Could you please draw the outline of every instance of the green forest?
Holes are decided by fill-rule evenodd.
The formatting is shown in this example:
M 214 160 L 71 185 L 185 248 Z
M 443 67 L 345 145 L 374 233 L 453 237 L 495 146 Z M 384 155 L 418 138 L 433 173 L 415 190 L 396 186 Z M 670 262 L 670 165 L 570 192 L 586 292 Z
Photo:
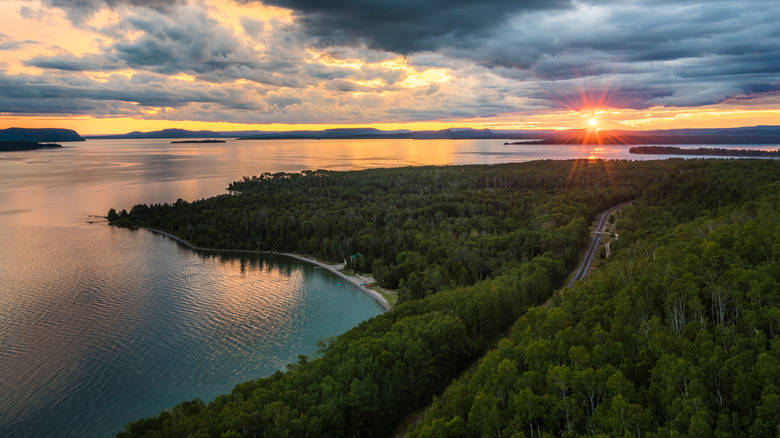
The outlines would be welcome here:
M 382 286 L 400 290 L 398 306 L 319 346 L 315 358 L 302 356 L 283 373 L 243 383 L 210 403 L 187 401 L 156 416 L 131 423 L 117 436 L 259 436 L 393 436 L 402 424 L 412 424 L 407 436 L 771 436 L 780 432 L 780 361 L 778 294 L 780 279 L 780 167 L 775 160 L 674 160 L 658 161 L 545 161 L 485 166 L 414 167 L 343 172 L 318 170 L 247 177 L 230 185 L 231 194 L 194 202 L 132 207 L 131 212 L 110 210 L 110 222 L 123 226 L 145 226 L 172 233 L 198 247 L 289 252 L 332 261 L 346 260 L 353 270 L 372 273 Z M 589 225 L 599 212 L 627 200 L 635 201 L 620 212 L 610 258 L 601 260 L 587 280 L 560 291 L 589 241 Z

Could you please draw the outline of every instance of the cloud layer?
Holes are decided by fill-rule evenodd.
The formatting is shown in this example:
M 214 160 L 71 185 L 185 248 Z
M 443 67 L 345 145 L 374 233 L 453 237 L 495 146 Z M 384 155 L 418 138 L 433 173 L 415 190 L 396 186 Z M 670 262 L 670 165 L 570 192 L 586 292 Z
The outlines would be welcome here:
M 95 42 L 91 51 L 77 51 L 58 41 L 38 41 L 9 33 L 0 35 L 0 50 L 20 56 L 19 65 L 0 64 L 0 114 L 81 114 L 252 123 L 366 123 L 490 117 L 592 107 L 642 109 L 653 107 L 695 107 L 734 101 L 753 106 L 775 101 L 780 89 L 780 7 L 775 0 L 716 1 L 502 0 L 486 1 L 348 0 L 341 2 L 305 0 L 230 1 L 84 0 L 42 0 L 41 8 L 24 7 L 14 13 L 33 25 L 63 14 L 75 26 L 92 33 Z M 268 5 L 291 10 L 292 20 L 269 13 Z M 95 22 L 96 17 L 107 13 L 114 19 Z
M 75 22 L 80 23 L 92 16 L 103 8 L 115 9 L 122 6 L 149 8 L 154 10 L 167 12 L 172 10 L 178 5 L 187 1 L 185 0 L 42 0 L 42 4 L 49 7 L 58 8 L 65 10 L 69 18 Z
M 472 38 L 488 38 L 494 29 L 513 17 L 529 11 L 554 11 L 571 8 L 573 0 L 435 0 L 429 1 L 409 0 L 347 0 L 335 2 L 327 2 L 316 0 L 265 0 L 266 3 L 293 10 L 296 18 L 306 34 L 316 39 L 317 43 L 322 46 L 345 45 L 364 45 L 372 49 L 383 50 L 406 55 L 421 51 L 428 51 L 450 46 L 454 42 L 466 42 Z

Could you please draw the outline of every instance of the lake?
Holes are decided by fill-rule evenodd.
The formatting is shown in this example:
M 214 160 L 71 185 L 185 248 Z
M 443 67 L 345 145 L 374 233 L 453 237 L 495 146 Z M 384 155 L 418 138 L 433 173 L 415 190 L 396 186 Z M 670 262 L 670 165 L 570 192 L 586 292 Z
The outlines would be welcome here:
M 113 228 L 93 217 L 141 203 L 175 202 L 178 197 L 189 201 L 224 193 L 228 184 L 244 176 L 318 168 L 340 170 L 417 165 L 479 164 L 567 158 L 654 159 L 666 157 L 629 155 L 628 146 L 558 145 L 507 145 L 495 140 L 337 140 L 229 141 L 218 144 L 175 144 L 162 140 L 92 140 L 81 143 L 65 143 L 63 149 L 0 153 L 0 436 L 69 437 L 107 436 L 119 432 L 126 423 L 198 397 L 207 402 L 243 381 L 269 375 L 296 361 L 299 354 L 314 355 L 318 339 L 336 336 L 383 311 L 379 303 L 326 270 L 285 257 L 213 254 L 194 252 L 165 237 L 145 231 Z

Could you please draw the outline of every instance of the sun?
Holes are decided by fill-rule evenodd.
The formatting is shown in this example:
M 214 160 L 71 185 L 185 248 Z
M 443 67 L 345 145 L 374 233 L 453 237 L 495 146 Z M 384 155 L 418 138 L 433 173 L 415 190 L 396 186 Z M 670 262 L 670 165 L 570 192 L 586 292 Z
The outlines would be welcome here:
M 592 127 L 593 127 L 597 126 L 598 122 L 599 121 L 595 118 L 592 118 L 588 120 L 588 124 Z

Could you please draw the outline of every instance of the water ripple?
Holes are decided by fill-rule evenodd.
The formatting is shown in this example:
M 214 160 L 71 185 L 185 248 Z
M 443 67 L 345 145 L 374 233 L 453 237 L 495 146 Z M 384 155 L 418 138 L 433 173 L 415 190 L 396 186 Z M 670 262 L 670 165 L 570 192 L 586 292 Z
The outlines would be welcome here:
M 243 381 L 271 374 L 297 359 L 297 354 L 313 354 L 318 338 L 337 335 L 383 310 L 371 299 L 350 286 L 336 286 L 342 281 L 328 272 L 282 257 L 233 257 L 196 254 L 161 236 L 107 227 L 82 226 L 13 231 L 0 235 L 0 304 L 0 436 L 105 436 L 119 431 L 124 423 L 168 409 L 182 401 L 198 397 L 207 401 Z

